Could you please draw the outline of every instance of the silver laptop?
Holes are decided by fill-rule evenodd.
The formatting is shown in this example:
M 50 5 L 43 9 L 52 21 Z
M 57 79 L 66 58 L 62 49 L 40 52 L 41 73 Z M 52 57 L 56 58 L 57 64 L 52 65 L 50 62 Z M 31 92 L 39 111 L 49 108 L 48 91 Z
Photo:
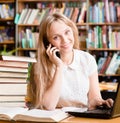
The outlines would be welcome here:
M 117 87 L 116 96 L 113 107 L 111 108 L 104 107 L 104 105 L 101 109 L 100 107 L 94 110 L 90 110 L 89 112 L 89 110 L 84 112 L 78 111 L 80 110 L 69 111 L 68 113 L 74 116 L 79 117 L 83 117 L 96 118 L 100 118 L 107 119 L 116 117 L 120 116 L 120 82 Z

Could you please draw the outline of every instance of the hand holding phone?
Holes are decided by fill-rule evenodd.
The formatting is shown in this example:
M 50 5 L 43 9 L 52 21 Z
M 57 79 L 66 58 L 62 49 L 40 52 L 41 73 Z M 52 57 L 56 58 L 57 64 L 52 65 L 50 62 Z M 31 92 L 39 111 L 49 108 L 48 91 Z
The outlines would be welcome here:
M 50 44 L 48 40 L 46 40 L 42 43 L 44 43 L 44 48 L 45 46 L 46 50 L 49 45 Z M 60 52 L 58 50 L 56 53 L 56 56 L 60 58 Z M 51 48 L 53 47 L 52 45 Z

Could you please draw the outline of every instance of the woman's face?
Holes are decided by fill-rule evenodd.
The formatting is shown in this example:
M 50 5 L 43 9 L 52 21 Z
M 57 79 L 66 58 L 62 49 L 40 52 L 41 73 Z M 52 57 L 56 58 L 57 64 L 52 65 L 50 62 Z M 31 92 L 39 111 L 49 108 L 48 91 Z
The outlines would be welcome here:
M 49 30 L 49 36 L 48 38 L 50 43 L 59 49 L 61 53 L 66 53 L 72 51 L 74 43 L 74 38 L 72 29 L 63 22 L 61 21 L 58 21 L 54 22 L 51 26 Z

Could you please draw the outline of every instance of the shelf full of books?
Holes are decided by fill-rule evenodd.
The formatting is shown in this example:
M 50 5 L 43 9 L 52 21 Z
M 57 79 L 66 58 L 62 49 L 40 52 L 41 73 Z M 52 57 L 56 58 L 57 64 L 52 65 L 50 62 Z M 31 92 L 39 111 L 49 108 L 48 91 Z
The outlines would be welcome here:
M 8 51 L 15 49 L 15 37 L 14 39 L 15 35 L 15 26 L 14 22 L 15 10 L 15 0 L 10 0 L 4 1 L 6 0 L 1 0 L 0 3 L 0 55 L 3 50 L 4 52 L 4 45 L 8 46 L 7 47 L 7 51 L 10 50 Z
M 103 0 L 99 0 L 93 1 L 95 0 L 89 0 L 87 24 L 88 26 L 86 41 L 86 47 L 87 51 L 91 53 L 95 58 L 98 65 L 98 69 L 99 79 L 100 83 L 104 82 L 116 83 L 120 82 L 120 39 L 119 41 L 120 35 L 120 1 L 118 0 L 107 0 L 101 1 Z
M 18 55 L 24 55 L 29 53 L 27 52 L 31 52 L 29 54 L 32 52 L 36 51 L 37 41 L 38 43 L 39 32 L 39 28 L 38 28 L 42 19 L 49 14 L 56 12 L 58 12 L 62 13 L 72 20 L 73 22 L 78 23 L 85 22 L 87 17 L 86 18 L 87 6 L 87 2 L 86 0 L 82 0 L 81 2 L 78 0 L 66 0 L 62 1 L 54 0 L 49 1 L 43 0 L 38 1 L 34 0 L 18 0 L 17 5 L 15 21 L 17 27 L 16 38 L 17 36 L 16 42 L 16 46 L 19 47 L 18 50 Z
M 106 0 L 103 1 L 99 0 L 95 1 L 91 0 L 74 1 L 70 0 L 59 1 L 50 1 L 42 0 L 38 1 L 30 0 L 18 0 L 16 13 L 15 22 L 17 26 L 18 29 L 16 33 L 17 34 L 16 45 L 20 50 L 21 53 L 23 48 L 26 52 L 26 49 L 29 50 L 33 49 L 36 50 L 36 46 L 38 39 L 38 35 L 39 30 L 38 27 L 42 19 L 49 14 L 57 11 L 62 13 L 65 15 L 77 24 L 78 28 L 79 29 L 83 29 L 87 30 L 88 36 L 84 42 L 86 41 L 86 47 L 89 48 L 117 48 L 119 49 L 119 44 L 120 44 L 119 40 L 120 34 L 118 24 L 119 26 L 120 19 L 119 10 L 120 6 L 118 0 L 115 1 L 111 0 L 110 1 Z

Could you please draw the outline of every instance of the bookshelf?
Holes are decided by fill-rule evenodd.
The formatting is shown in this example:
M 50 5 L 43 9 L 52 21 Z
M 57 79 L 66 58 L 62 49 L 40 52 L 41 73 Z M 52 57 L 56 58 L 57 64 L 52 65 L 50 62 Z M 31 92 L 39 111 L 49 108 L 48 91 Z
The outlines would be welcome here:
M 6 53 L 6 51 L 8 52 L 15 49 L 15 26 L 14 22 L 15 10 L 15 0 L 1 0 L 0 3 L 0 54 Z
M 108 82 L 113 83 L 120 82 L 120 74 L 115 72 L 116 64 L 118 69 L 117 60 L 116 60 L 118 57 L 118 64 L 120 64 L 120 44 L 119 40 L 120 32 L 120 15 L 119 17 L 120 9 L 120 1 L 118 0 L 103 0 L 105 1 L 99 0 L 89 0 L 88 14 L 88 18 L 87 22 L 88 26 L 88 36 L 86 42 L 87 40 L 87 49 L 91 54 L 95 56 L 99 69 L 101 64 L 102 64 L 102 66 L 100 70 L 98 70 L 99 76 L 99 82 L 101 83 L 103 82 L 110 83 Z M 115 97 L 115 93 L 110 90 L 109 89 L 109 93 L 107 93 L 104 91 L 102 91 L 102 94 L 104 98 L 113 96 L 112 97 L 114 98 Z M 113 59 L 114 54 L 116 54 L 117 52 L 118 54 L 112 65 L 111 69 L 107 69 L 111 67 L 110 66 L 111 62 Z M 106 65 L 102 62 L 107 61 L 107 65 Z M 102 60 L 105 59 L 106 57 L 106 60 Z M 114 71 L 114 72 L 111 71 L 115 70 Z
M 19 17 L 19 19 L 16 25 L 16 37 L 19 37 L 17 38 L 16 39 L 16 47 L 18 47 L 18 50 L 17 55 L 30 55 L 30 53 L 35 52 L 36 52 L 36 43 L 38 41 L 34 41 L 35 43 L 33 45 L 35 46 L 30 46 L 30 44 L 29 44 L 31 41 L 27 39 L 23 38 L 21 39 L 20 35 L 27 35 L 28 33 L 37 33 L 37 38 L 38 36 L 39 29 L 38 29 L 40 22 L 40 18 L 39 20 L 37 19 L 42 17 L 43 18 L 47 13 L 48 15 L 48 11 L 52 13 L 52 12 L 57 11 L 61 11 L 66 9 L 67 8 L 65 15 L 72 19 L 70 14 L 71 12 L 71 15 L 75 8 L 77 12 L 79 12 L 83 5 L 82 4 L 87 2 L 85 1 L 87 0 L 82 0 L 82 2 L 81 2 L 78 0 L 61 0 L 63 1 L 55 0 L 48 0 L 50 1 L 44 0 L 18 0 L 16 4 L 16 13 L 20 16 L 26 12 L 23 12 L 26 7 L 28 9 L 24 11 L 33 11 L 33 9 L 39 10 L 39 12 L 37 14 L 37 18 L 36 16 L 35 21 L 29 22 L 31 14 L 27 14 L 26 13 L 26 18 L 29 15 L 29 17 L 28 19 L 20 19 Z M 76 24 L 77 17 L 79 16 L 76 16 L 76 21 L 74 17 L 73 19 Z M 85 33 L 86 31 L 86 25 L 84 29 L 82 27 L 82 31 L 83 29 Z M 24 46 L 24 43 L 23 42 L 27 42 Z M 33 13 L 33 19 L 34 17 L 35 13 L 34 15 Z M 83 43 L 85 44 L 85 39 Z M 69 15 L 68 13 L 67 11 L 69 11 Z M 26 30 L 31 29 L 28 31 Z M 88 4 L 84 4 L 86 5 Z M 29 36 L 25 36 L 27 37 Z M 21 20 L 23 21 L 20 21 Z M 84 24 L 83 25 L 84 27 Z M 28 41 L 25 41 L 26 40 Z M 85 46 L 84 47 L 85 49 Z
M 17 0 L 16 3 L 16 13 L 17 17 L 16 28 L 16 48 L 18 48 L 17 54 L 15 55 L 26 55 L 30 56 L 34 54 L 35 54 L 36 50 L 37 40 L 34 40 L 34 44 L 31 43 L 31 40 L 28 40 L 29 36 L 27 36 L 27 44 L 26 41 L 25 36 L 32 33 L 32 37 L 35 33 L 37 36 L 35 39 L 38 39 L 39 26 L 40 22 L 41 21 L 37 18 L 43 17 L 47 15 L 49 10 L 60 11 L 60 13 L 64 9 L 63 13 L 76 23 L 77 26 L 79 31 L 80 41 L 80 49 L 83 50 L 90 52 L 91 54 L 95 56 L 98 65 L 99 58 L 102 57 L 113 56 L 114 53 L 119 53 L 120 51 L 120 40 L 120 14 L 119 16 L 120 10 L 120 1 L 118 0 L 60 0 L 62 1 L 56 0 Z M 120 74 L 106 74 L 104 71 L 103 73 L 99 73 L 99 81 L 101 82 L 105 81 L 106 82 L 120 82 Z M 27 18 L 28 14 L 25 15 L 23 14 L 31 12 L 33 9 L 37 9 L 36 10 L 37 15 L 34 21 L 28 23 L 30 16 L 26 19 L 25 20 L 20 19 L 20 18 L 22 14 Z M 77 15 L 73 17 L 68 14 L 69 13 L 74 11 L 76 11 Z M 71 11 L 69 12 L 64 12 L 66 11 Z M 33 14 L 34 18 L 35 14 Z M 117 16 L 112 16 L 115 15 Z
M 120 44 L 119 40 L 120 32 L 120 15 L 119 17 L 120 9 L 120 1 L 118 0 L 104 0 L 104 2 L 100 0 L 92 1 L 94 0 L 89 0 L 89 5 L 88 9 L 89 11 L 88 16 L 89 14 L 88 21 L 88 39 L 87 49 L 91 54 L 95 56 L 97 62 L 97 64 L 101 56 L 102 57 L 106 57 L 110 56 L 113 57 L 113 54 L 117 52 L 119 57 L 120 55 Z M 116 74 L 115 72 L 111 74 L 109 73 L 111 72 L 106 72 L 107 68 L 104 71 L 99 73 L 99 79 L 101 83 L 103 81 L 120 82 L 120 74 Z M 110 64 L 111 63 L 108 63 L 108 67 Z M 119 61 L 120 63 L 120 58 Z

